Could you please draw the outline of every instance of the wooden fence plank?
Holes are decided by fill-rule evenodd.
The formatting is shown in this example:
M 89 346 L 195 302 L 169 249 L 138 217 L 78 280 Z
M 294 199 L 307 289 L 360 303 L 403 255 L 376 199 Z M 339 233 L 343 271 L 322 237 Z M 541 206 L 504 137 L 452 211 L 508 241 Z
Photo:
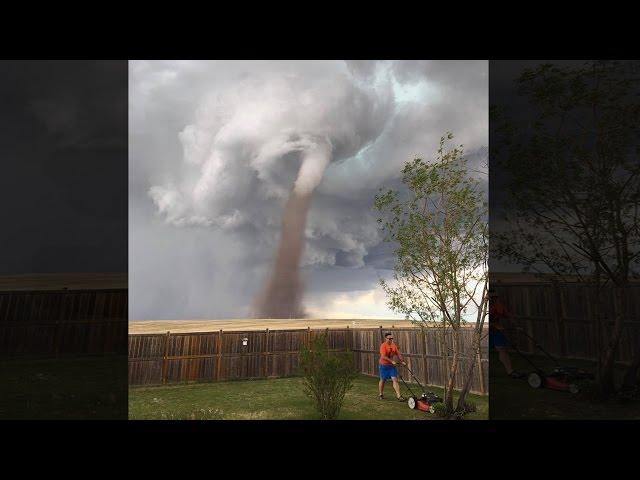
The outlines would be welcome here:
M 162 367 L 162 383 L 166 385 L 167 379 L 168 357 L 169 340 L 170 336 L 170 331 L 167 331 L 165 340 Z
M 267 355 L 264 359 L 264 377 L 268 377 L 268 362 L 269 356 L 268 358 L 269 352 L 269 329 L 267 328 L 265 332 L 265 355 Z
M 220 379 L 220 375 L 222 363 L 222 341 L 223 331 L 221 328 L 219 331 L 218 338 L 217 353 L 218 351 L 216 370 L 216 380 L 219 381 Z

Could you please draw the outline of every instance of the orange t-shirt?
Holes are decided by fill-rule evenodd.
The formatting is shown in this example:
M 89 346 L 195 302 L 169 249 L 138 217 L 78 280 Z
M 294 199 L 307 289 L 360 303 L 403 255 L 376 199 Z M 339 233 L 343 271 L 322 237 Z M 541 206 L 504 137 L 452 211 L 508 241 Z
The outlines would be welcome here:
M 389 358 L 393 358 L 394 356 L 398 356 L 400 352 L 395 344 L 390 345 L 386 343 L 388 342 L 383 342 L 380 347 L 380 354 L 381 356 L 379 362 L 382 365 L 392 365 L 392 362 L 382 357 L 385 356 Z
M 490 301 L 489 319 L 489 323 L 490 329 L 496 330 L 501 330 L 504 328 L 501 324 L 501 319 L 508 319 L 510 316 L 510 312 L 500 300 L 496 300 L 492 302 Z

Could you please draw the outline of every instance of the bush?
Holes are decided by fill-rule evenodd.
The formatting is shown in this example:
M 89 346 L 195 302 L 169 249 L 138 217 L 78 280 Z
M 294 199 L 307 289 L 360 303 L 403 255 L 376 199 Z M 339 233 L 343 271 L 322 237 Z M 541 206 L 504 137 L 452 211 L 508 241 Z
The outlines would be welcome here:
M 310 347 L 304 346 L 301 350 L 300 354 L 299 369 L 304 378 L 303 382 L 305 393 L 313 399 L 316 408 L 322 420 L 336 419 L 343 404 L 345 394 L 353 385 L 353 380 L 357 377 L 357 372 L 354 366 L 352 353 L 348 352 L 329 352 L 326 334 L 319 334 L 312 339 Z
M 467 401 L 463 409 L 461 410 L 448 410 L 444 403 L 437 403 L 433 406 L 435 410 L 434 414 L 439 417 L 443 418 L 454 419 L 462 419 L 466 414 L 478 411 L 477 410 L 477 406 L 473 402 Z
M 434 411 L 434 415 L 435 415 L 442 418 L 449 417 L 451 412 L 449 412 L 444 403 L 439 402 L 433 405 Z
M 635 386 L 623 388 L 618 392 L 618 398 L 620 402 L 636 401 L 640 400 L 640 386 L 636 385 Z
M 470 401 L 466 401 L 464 405 L 464 414 L 476 412 L 477 411 L 477 407 L 475 403 Z

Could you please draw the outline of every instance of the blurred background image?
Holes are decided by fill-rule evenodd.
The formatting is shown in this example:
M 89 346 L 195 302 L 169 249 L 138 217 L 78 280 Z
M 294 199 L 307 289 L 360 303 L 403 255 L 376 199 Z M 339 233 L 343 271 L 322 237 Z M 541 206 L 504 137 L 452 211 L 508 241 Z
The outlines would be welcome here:
M 490 317 L 491 373 L 491 419 L 640 419 L 639 387 L 640 347 L 640 234 L 638 213 L 640 201 L 640 63 L 636 61 L 490 61 L 490 281 L 492 292 Z
M 4 61 L 0 62 L 0 151 L 5 169 L 0 181 L 5 200 L 1 212 L 3 253 L 0 264 L 0 419 L 125 419 L 126 413 L 127 236 L 127 61 Z

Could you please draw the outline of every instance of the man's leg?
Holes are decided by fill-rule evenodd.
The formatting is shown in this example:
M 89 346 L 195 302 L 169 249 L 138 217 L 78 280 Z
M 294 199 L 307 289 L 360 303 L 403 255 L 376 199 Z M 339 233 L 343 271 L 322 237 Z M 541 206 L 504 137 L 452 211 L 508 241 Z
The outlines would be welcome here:
M 385 380 L 380 379 L 379 382 L 379 395 L 382 396 L 383 394 L 384 387 L 385 383 Z
M 397 377 L 392 377 L 393 387 L 395 391 L 397 399 L 398 398 L 402 397 L 401 396 L 399 384 Z
M 505 368 L 508 375 L 512 374 L 513 370 L 509 354 L 506 347 L 502 346 L 496 346 L 495 348 L 498 353 L 499 359 Z

